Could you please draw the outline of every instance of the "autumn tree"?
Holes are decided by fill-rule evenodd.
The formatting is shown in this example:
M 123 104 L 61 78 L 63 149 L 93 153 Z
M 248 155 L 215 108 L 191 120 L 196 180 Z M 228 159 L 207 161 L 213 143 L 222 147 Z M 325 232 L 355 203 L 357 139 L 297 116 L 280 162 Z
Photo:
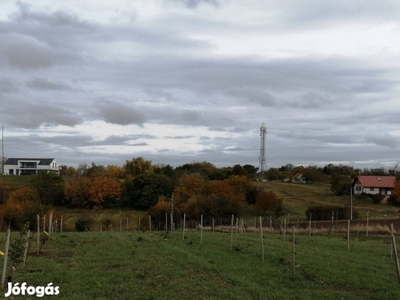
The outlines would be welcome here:
M 153 225 L 165 225 L 165 214 L 167 214 L 168 218 L 168 223 L 170 219 L 171 207 L 171 199 L 164 196 L 160 196 L 156 204 L 149 209 L 147 214 L 151 216 Z M 180 216 L 178 211 L 175 206 L 174 209 L 174 222 L 176 222 L 180 220 Z
M 241 193 L 245 195 L 246 202 L 249 204 L 255 204 L 258 191 L 257 187 L 248 177 L 244 176 L 233 175 L 226 179 L 226 180 L 232 187 L 236 193 Z
M 400 181 L 396 181 L 395 186 L 395 187 L 392 194 L 389 199 L 392 204 L 396 204 L 400 203 Z
M 256 202 L 254 206 L 254 208 L 261 212 L 262 214 L 267 215 L 272 215 L 276 218 L 278 218 L 282 215 L 283 207 L 283 199 L 279 197 L 274 193 L 271 191 L 260 191 L 262 192 L 258 193 Z
M 108 165 L 105 169 L 105 176 L 118 179 L 122 179 L 124 176 L 124 168 L 120 166 L 114 165 Z
M 66 204 L 73 207 L 90 207 L 90 196 L 89 189 L 91 185 L 91 180 L 86 177 L 81 177 L 66 183 L 64 189 Z
M 40 204 L 40 197 L 38 192 L 36 189 L 29 187 L 20 187 L 10 193 L 6 203 L 1 208 L 4 220 L 4 223 L 15 229 L 21 228 L 24 224 L 28 223 L 29 228 L 32 229 L 36 228 L 36 215 L 38 214 L 42 215 L 49 209 L 45 206 Z
M 142 157 L 138 157 L 130 160 L 127 160 L 124 166 L 125 174 L 126 176 L 134 178 L 135 177 L 139 175 L 144 175 L 148 174 L 153 173 L 153 166 L 151 161 L 150 160 L 146 160 Z
M 191 202 L 197 201 L 197 197 L 202 195 L 205 187 L 206 181 L 201 175 L 197 174 L 189 174 L 180 178 L 178 184 L 174 190 L 174 202 L 176 207 L 180 209 L 181 212 L 185 212 L 187 204 Z
M 202 214 L 206 217 L 228 217 L 234 214 L 238 215 L 242 206 L 244 205 L 245 201 L 244 192 L 239 191 L 240 187 L 235 189 L 233 184 L 227 180 L 223 181 L 219 180 L 206 181 L 201 175 L 191 174 L 180 179 L 179 185 L 175 189 L 174 196 L 175 204 L 179 209 L 181 213 L 186 213 L 189 217 L 198 219 Z
M 100 176 L 93 179 L 90 186 L 89 191 L 88 189 L 89 195 L 89 208 L 96 208 L 111 207 L 117 204 L 121 197 L 121 185 L 116 179 Z

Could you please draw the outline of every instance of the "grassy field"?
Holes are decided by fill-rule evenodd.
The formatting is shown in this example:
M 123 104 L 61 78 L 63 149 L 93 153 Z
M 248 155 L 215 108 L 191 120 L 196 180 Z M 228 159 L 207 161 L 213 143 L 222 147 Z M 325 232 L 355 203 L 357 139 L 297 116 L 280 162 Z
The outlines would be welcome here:
M 300 219 L 304 220 L 306 219 L 305 212 L 309 206 L 324 204 L 341 205 L 350 206 L 350 195 L 338 197 L 333 194 L 330 190 L 330 185 L 325 183 L 305 184 L 298 184 L 278 182 L 265 182 L 257 184 L 266 190 L 270 190 L 283 197 L 285 206 L 286 212 L 293 216 L 293 218 L 299 216 Z M 374 204 L 370 198 L 366 196 L 353 196 L 353 209 L 359 211 L 359 218 L 366 218 L 367 211 L 369 211 L 370 218 L 379 219 L 389 218 L 388 219 L 398 218 L 399 214 L 398 214 L 400 207 L 386 204 Z
M 12 272 L 13 282 L 26 282 L 32 286 L 45 286 L 50 282 L 60 287 L 60 294 L 55 299 L 181 299 L 299 299 L 400 299 L 400 291 L 396 276 L 394 261 L 390 256 L 389 235 L 369 237 L 352 235 L 349 252 L 347 246 L 347 241 L 343 233 L 332 233 L 330 237 L 319 235 L 310 238 L 307 234 L 296 234 L 296 266 L 294 276 L 292 272 L 292 236 L 288 233 L 284 240 L 281 234 L 264 233 L 265 261 L 261 260 L 260 235 L 255 233 L 234 233 L 231 251 L 230 233 L 213 232 L 204 232 L 201 246 L 200 241 L 200 231 L 188 231 L 183 241 L 181 231 L 166 235 L 162 232 L 110 231 L 112 232 L 56 233 L 54 239 L 46 243 L 40 256 L 36 256 L 34 242 L 25 268 L 18 267 Z M 10 297 L 10 299 L 29 299 L 26 297 Z

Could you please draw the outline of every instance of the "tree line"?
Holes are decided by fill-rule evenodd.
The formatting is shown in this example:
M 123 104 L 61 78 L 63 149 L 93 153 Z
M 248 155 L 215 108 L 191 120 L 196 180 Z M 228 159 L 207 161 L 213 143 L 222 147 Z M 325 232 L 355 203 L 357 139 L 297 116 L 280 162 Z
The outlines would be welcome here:
M 164 214 L 165 207 L 170 207 L 173 198 L 175 202 L 175 208 L 177 215 L 186 213 L 189 218 L 197 219 L 201 214 L 218 217 L 224 217 L 232 214 L 240 215 L 243 207 L 247 205 L 255 205 L 259 212 L 269 213 L 278 217 L 283 208 L 283 203 L 282 199 L 257 187 L 254 180 L 258 169 L 249 165 L 218 168 L 207 162 L 198 162 L 187 164 L 174 168 L 169 165 L 155 164 L 148 160 L 139 157 L 126 161 L 123 166 L 108 165 L 104 166 L 93 163 L 89 165 L 80 165 L 76 168 L 68 166 L 61 166 L 59 174 L 53 173 L 41 173 L 30 176 L 29 185 L 20 187 L 10 186 L 2 186 L 1 190 L 4 200 L 0 208 L 1 217 L 4 222 L 12 227 L 17 227 L 27 222 L 35 224 L 36 213 L 42 215 L 52 208 L 59 207 L 97 209 L 118 207 L 148 211 L 157 219 L 157 215 Z
M 232 214 L 239 215 L 245 211 L 256 214 L 270 215 L 277 218 L 284 212 L 283 199 L 274 194 L 258 187 L 256 180 L 282 181 L 295 175 L 301 173 L 306 182 L 331 182 L 331 191 L 338 195 L 349 193 L 351 182 L 357 174 L 372 175 L 389 175 L 400 176 L 398 166 L 386 169 L 357 169 L 350 166 L 329 164 L 323 167 L 311 166 L 295 166 L 288 164 L 278 168 L 271 168 L 262 174 L 258 173 L 258 168 L 250 165 L 237 165 L 219 168 L 208 162 L 194 162 L 175 167 L 165 164 L 154 164 L 140 156 L 127 161 L 121 166 L 112 165 L 82 164 L 75 168 L 70 166 L 61 166 L 59 174 L 51 173 L 41 173 L 31 176 L 28 186 L 19 187 L 3 185 L 0 189 L 0 213 L 5 222 L 13 226 L 27 222 L 34 224 L 36 214 L 43 214 L 53 207 L 59 207 L 97 209 L 117 207 L 136 209 L 146 211 L 156 220 L 165 220 L 165 213 L 170 213 L 172 201 L 174 201 L 174 211 L 177 217 L 186 213 L 189 218 L 197 219 L 202 215 L 212 217 L 229 218 Z

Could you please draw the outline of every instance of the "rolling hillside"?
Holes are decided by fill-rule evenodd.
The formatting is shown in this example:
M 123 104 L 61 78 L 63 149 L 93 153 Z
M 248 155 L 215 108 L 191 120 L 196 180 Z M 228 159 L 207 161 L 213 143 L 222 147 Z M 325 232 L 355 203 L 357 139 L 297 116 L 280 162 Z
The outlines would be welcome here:
M 330 190 L 330 185 L 325 183 L 307 184 L 300 184 L 277 182 L 264 182 L 257 184 L 266 190 L 271 190 L 279 196 L 283 197 L 286 211 L 291 215 L 302 220 L 306 220 L 305 211 L 310 206 L 324 204 L 341 205 L 350 206 L 351 199 L 350 195 L 337 197 Z M 366 218 L 367 211 L 369 211 L 370 218 L 383 219 L 391 219 L 398 218 L 398 214 L 400 207 L 386 204 L 374 204 L 370 198 L 366 196 L 353 196 L 353 209 L 358 211 L 359 215 L 359 218 Z

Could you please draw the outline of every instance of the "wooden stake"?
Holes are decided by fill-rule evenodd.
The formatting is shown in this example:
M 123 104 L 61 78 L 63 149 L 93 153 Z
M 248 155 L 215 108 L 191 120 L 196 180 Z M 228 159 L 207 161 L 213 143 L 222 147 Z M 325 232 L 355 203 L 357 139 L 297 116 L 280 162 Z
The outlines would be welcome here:
M 168 215 L 169 214 L 165 213 L 165 233 L 167 233 L 168 229 Z
M 236 225 L 235 227 L 236 231 L 236 235 L 238 232 L 238 226 L 239 222 L 237 217 L 236 220 Z
M 350 251 L 350 219 L 348 219 L 348 224 L 347 237 L 348 247 L 348 251 Z
M 53 212 L 51 212 L 49 216 L 49 223 L 48 230 L 49 228 L 48 233 L 48 237 L 49 241 L 51 238 L 52 224 Z
M 37 255 L 39 255 L 40 249 L 40 217 L 37 213 Z
M 212 218 L 212 231 L 214 235 L 215 227 L 214 218 Z
M 391 222 L 391 236 L 394 236 L 393 222 L 392 224 Z M 391 254 L 390 255 L 392 259 L 393 257 L 393 251 L 394 253 L 393 249 L 394 251 L 393 246 L 393 242 L 391 245 Z
M 395 258 L 396 269 L 399 285 L 400 283 L 400 268 L 398 256 L 397 251 L 396 240 L 394 235 L 391 236 L 392 244 L 391 242 L 393 250 L 394 248 Z
M 183 224 L 182 233 L 183 237 L 183 241 L 185 238 L 185 229 L 186 217 L 186 213 L 184 213 Z
M 61 214 L 60 227 L 60 232 L 63 232 L 63 217 Z
M 24 251 L 23 266 L 24 268 L 26 264 L 26 259 L 29 246 L 30 230 L 28 230 L 27 234 L 27 238 Z
M 141 217 L 139 217 L 139 219 L 138 224 L 139 222 L 138 226 L 140 227 L 138 229 L 140 232 L 141 228 Z
M 368 237 L 369 229 L 369 211 L 367 211 L 367 216 L 366 231 L 366 237 Z
M 126 225 L 126 230 L 129 231 L 129 218 L 127 218 Z
M 149 215 L 149 229 L 150 233 L 152 229 L 151 222 L 151 215 Z
M 283 234 L 283 241 L 285 241 L 286 229 L 286 218 L 284 219 Z
M 120 233 L 122 230 L 122 218 L 120 221 Z
M 201 215 L 201 222 L 200 235 L 201 239 L 200 237 L 200 243 L 202 246 L 203 236 L 203 215 Z
M 234 219 L 234 214 L 232 214 L 231 223 L 231 238 L 230 249 L 232 252 L 233 248 L 233 235 Z
M 295 269 L 296 255 L 295 236 L 295 228 L 293 225 L 293 229 L 292 246 L 292 274 L 294 277 L 295 273 Z
M 261 247 L 261 252 L 262 260 L 264 263 L 264 250 L 263 235 L 262 219 L 261 215 L 259 218 L 260 227 L 260 231 Z
M 5 285 L 5 281 L 7 269 L 7 264 L 9 248 L 10 240 L 10 236 L 11 234 L 10 229 L 7 229 L 7 233 L 6 246 L 4 255 L 3 270 L 2 272 L 1 285 L 3 289 Z
M 309 235 L 310 239 L 312 235 L 312 224 L 311 226 L 312 218 L 312 213 L 310 213 L 309 224 Z

